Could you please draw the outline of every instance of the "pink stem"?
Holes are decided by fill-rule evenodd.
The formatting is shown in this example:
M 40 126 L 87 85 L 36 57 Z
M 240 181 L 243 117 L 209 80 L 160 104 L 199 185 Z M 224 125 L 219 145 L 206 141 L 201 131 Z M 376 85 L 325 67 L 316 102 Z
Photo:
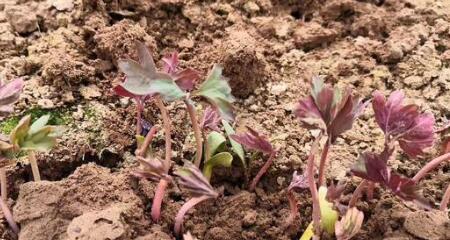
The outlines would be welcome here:
M 210 196 L 202 196 L 200 197 L 196 197 L 192 198 L 184 204 L 178 212 L 175 219 L 174 232 L 176 236 L 180 236 L 182 230 L 183 220 L 183 219 L 185 215 L 191 208 L 200 203 L 211 198 Z
M 330 146 L 331 145 L 330 138 L 328 137 L 322 153 L 320 162 L 319 171 L 318 185 L 321 186 L 325 185 L 325 167 L 327 162 L 327 158 Z
M 370 181 L 369 183 L 368 181 L 366 193 L 367 194 L 367 198 L 368 200 L 372 200 L 373 198 L 375 186 L 375 183 Z
M 368 184 L 369 183 L 365 180 L 363 180 L 357 187 L 353 193 L 348 205 L 349 205 L 349 208 L 354 207 L 356 204 L 358 200 L 361 196 L 364 189 Z
M 263 166 L 259 171 L 253 180 L 250 186 L 249 190 L 253 192 L 256 187 L 256 186 L 260 180 L 263 175 L 267 172 L 273 161 L 273 159 L 276 155 L 276 152 L 274 152 L 270 154 L 269 158 Z
M 189 102 L 190 100 L 188 99 L 184 101 L 187 108 L 192 125 L 193 130 L 196 141 L 196 158 L 194 162 L 197 167 L 199 168 L 202 160 L 203 143 L 201 130 L 198 122 L 196 112 L 193 105 Z
M 136 151 L 136 155 L 141 157 L 145 157 L 146 152 L 154 137 L 158 130 L 159 130 L 157 126 L 153 126 L 150 130 L 140 148 Z
M 169 182 L 167 180 L 163 179 L 161 179 L 156 188 L 154 197 L 151 210 L 151 215 L 154 222 L 158 222 L 160 218 L 161 214 L 161 208 L 164 196 L 164 194 Z
M 168 173 L 170 168 L 171 162 L 172 153 L 171 146 L 171 123 L 167 109 L 159 96 L 155 96 L 156 104 L 158 107 L 160 109 L 163 121 L 165 134 L 165 163 L 164 161 L 165 172 Z
M 442 211 L 446 211 L 450 200 L 450 183 L 446 190 L 444 195 L 440 204 L 440 210 Z
M 416 182 L 418 182 L 429 172 L 436 168 L 439 164 L 443 162 L 443 161 L 450 160 L 450 153 L 446 153 L 446 154 L 440 156 L 427 163 L 413 178 L 412 180 Z
M 298 214 L 298 210 L 297 201 L 293 192 L 294 191 L 288 191 L 288 197 L 290 209 L 290 214 L 287 221 L 288 225 L 292 224 L 295 220 L 296 219 Z
M 308 182 L 312 197 L 313 207 L 313 223 L 315 235 L 320 233 L 320 207 L 317 187 L 315 182 L 314 175 L 314 168 L 315 164 L 314 161 L 315 155 L 317 151 L 321 135 L 317 137 L 317 138 L 312 145 L 310 154 L 308 158 L 307 165 L 307 176 Z
M 14 220 L 13 216 L 6 203 L 3 199 L 4 198 L 0 198 L 0 207 L 3 213 L 5 218 L 10 226 L 14 233 L 18 234 L 19 232 L 19 228 Z

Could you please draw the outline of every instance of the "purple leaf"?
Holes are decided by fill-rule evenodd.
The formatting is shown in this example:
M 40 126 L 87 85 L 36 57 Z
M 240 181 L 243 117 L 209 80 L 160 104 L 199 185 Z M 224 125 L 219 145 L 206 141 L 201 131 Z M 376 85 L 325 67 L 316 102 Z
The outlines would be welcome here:
M 173 52 L 172 54 L 169 54 L 162 58 L 163 63 L 164 61 L 163 71 L 169 74 L 173 74 L 173 73 L 177 72 L 177 68 L 179 63 L 178 54 L 177 52 Z
M 19 98 L 24 85 L 24 81 L 21 78 L 17 78 L 5 84 L 0 80 L 0 117 L 6 116 L 8 114 L 13 110 L 12 104 L 16 102 Z
M 189 91 L 193 90 L 195 82 L 197 82 L 200 78 L 200 76 L 198 72 L 190 68 L 185 69 L 181 70 L 178 70 L 179 59 L 178 58 L 178 54 L 179 53 L 175 52 L 173 53 L 165 56 L 162 60 L 164 63 L 164 72 L 168 73 L 175 81 L 178 86 L 185 91 Z
M 193 164 L 191 162 L 185 161 L 185 166 L 178 169 L 175 173 L 179 178 L 179 184 L 185 188 L 192 196 L 196 197 L 207 196 L 213 198 L 217 198 L 218 194 L 210 184 L 208 180 L 204 177 L 200 170 Z
M 255 150 L 260 151 L 267 154 L 271 154 L 275 152 L 274 148 L 273 147 L 270 142 L 266 139 L 266 137 L 260 134 L 256 131 L 249 127 L 246 128 L 248 128 L 248 132 L 244 133 L 231 135 L 231 138 L 242 145 L 251 150 Z
M 138 162 L 140 163 L 140 167 L 132 173 L 137 177 L 149 179 L 156 182 L 162 180 L 160 179 L 165 179 L 169 181 L 170 183 L 171 177 L 165 172 L 164 165 L 161 160 L 154 158 L 156 159 L 148 159 L 141 157 L 137 157 Z
M 308 189 L 309 187 L 306 175 L 306 173 L 298 176 L 297 171 L 294 171 L 292 179 L 290 184 L 288 187 L 288 191 L 291 191 L 295 189 Z
M 435 121 L 433 115 L 429 114 L 420 114 L 418 111 L 418 106 L 414 104 L 403 106 L 404 94 L 402 91 L 394 91 L 387 100 L 385 98 L 381 93 L 377 91 L 373 95 L 374 98 L 372 103 L 375 114 L 376 121 L 385 134 L 387 139 L 398 140 L 400 146 L 409 156 L 414 157 L 423 154 L 424 149 L 433 145 L 434 139 L 434 134 L 433 130 Z
M 204 110 L 204 113 L 201 121 L 200 126 L 202 129 L 210 129 L 214 131 L 220 132 L 220 130 L 218 126 L 221 121 L 221 118 L 219 113 L 213 108 L 209 106 Z
M 334 89 L 327 85 L 325 85 L 323 79 L 319 77 L 314 77 L 312 81 L 312 90 L 310 96 L 302 100 L 300 100 L 295 110 L 295 114 L 307 128 L 318 129 L 325 129 L 333 143 L 337 137 L 346 131 L 352 128 L 352 126 L 357 117 L 361 114 L 369 102 L 363 103 L 359 97 L 352 94 L 351 89 L 346 89 L 343 93 L 338 89 Z
M 354 175 L 373 182 L 381 184 L 382 186 L 391 190 L 395 194 L 401 198 L 407 201 L 418 200 L 425 204 L 425 202 L 418 192 L 417 184 L 411 179 L 403 177 L 396 173 L 391 171 L 391 169 L 387 167 L 387 162 L 393 153 L 393 149 L 385 149 L 381 154 L 367 153 L 363 153 L 356 164 L 352 167 L 351 171 Z

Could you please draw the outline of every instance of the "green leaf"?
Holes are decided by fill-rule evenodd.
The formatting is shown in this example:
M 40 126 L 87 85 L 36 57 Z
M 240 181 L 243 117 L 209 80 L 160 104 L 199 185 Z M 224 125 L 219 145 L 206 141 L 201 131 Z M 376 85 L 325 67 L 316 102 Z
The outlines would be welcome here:
M 215 131 L 213 131 L 209 133 L 207 139 L 209 151 L 209 156 L 206 156 L 205 160 L 206 159 L 210 159 L 212 155 L 213 155 L 221 149 L 224 149 L 225 147 L 226 141 L 225 137 L 221 134 Z
M 212 175 L 212 170 L 213 172 L 214 167 L 218 166 L 231 167 L 232 162 L 233 158 L 231 154 L 227 152 L 222 152 L 215 155 L 206 162 L 205 161 L 205 165 L 203 169 L 203 174 L 208 180 L 209 181 Z
M 300 239 L 298 240 L 308 240 L 312 239 L 314 235 L 313 226 L 313 222 L 311 222 L 305 230 Z
M 15 148 L 20 148 L 20 144 L 25 138 L 30 128 L 31 119 L 31 115 L 27 115 L 21 119 L 17 125 L 12 131 L 10 135 L 10 140 L 11 144 L 13 144 Z
M 45 152 L 51 150 L 56 144 L 56 139 L 52 137 L 45 136 L 40 138 L 39 137 L 39 141 L 33 141 L 33 139 L 27 140 L 23 142 L 21 146 L 21 150 L 26 150 L 24 151 L 32 150 L 36 151 Z
M 167 101 L 173 101 L 180 98 L 184 97 L 186 95 L 178 86 L 173 80 L 154 80 L 150 82 L 150 90 L 149 94 L 159 94 Z
M 335 223 L 337 222 L 338 218 L 338 212 L 333 209 L 333 204 L 327 201 L 326 198 L 327 192 L 327 188 L 323 186 L 321 186 L 318 193 L 319 197 L 320 210 L 321 214 L 321 225 L 322 227 L 328 234 L 333 235 L 335 231 Z
M 28 130 L 28 134 L 34 134 L 42 129 L 48 122 L 50 118 L 50 115 L 46 115 L 42 116 L 34 122 L 31 126 L 29 132 Z
M 231 94 L 231 89 L 229 85 L 227 80 L 222 76 L 222 69 L 219 65 L 215 65 L 206 80 L 202 84 L 197 91 L 195 91 L 192 95 L 201 96 L 205 98 L 213 105 L 218 109 L 223 119 L 228 121 L 232 121 L 234 117 L 231 103 L 234 102 L 234 98 Z
M 232 147 L 233 152 L 238 156 L 241 161 L 241 162 L 245 169 L 247 168 L 247 165 L 245 159 L 245 155 L 244 151 L 243 146 L 234 140 L 230 137 L 231 135 L 235 134 L 235 130 L 232 127 L 227 121 L 223 120 L 222 119 L 222 123 L 227 134 L 229 140 Z

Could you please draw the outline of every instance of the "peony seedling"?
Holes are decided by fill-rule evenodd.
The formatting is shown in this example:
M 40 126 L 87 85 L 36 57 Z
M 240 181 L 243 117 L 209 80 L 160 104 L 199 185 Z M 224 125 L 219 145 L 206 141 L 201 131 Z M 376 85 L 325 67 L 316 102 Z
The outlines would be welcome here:
M 270 142 L 269 142 L 265 136 L 261 134 L 249 127 L 248 128 L 248 132 L 237 134 L 232 135 L 231 138 L 238 143 L 241 144 L 246 148 L 250 150 L 254 150 L 259 151 L 269 156 L 268 159 L 263 166 L 259 171 L 253 180 L 250 186 L 250 190 L 253 191 L 263 175 L 267 172 L 269 168 L 272 164 L 274 159 L 276 156 L 277 152 Z
M 178 169 L 175 173 L 178 177 L 179 183 L 184 189 L 188 191 L 192 198 L 185 203 L 178 212 L 176 216 L 175 221 L 174 229 L 175 235 L 180 236 L 182 229 L 183 219 L 186 213 L 192 208 L 198 204 L 207 200 L 211 199 L 215 199 L 219 197 L 219 195 L 213 188 L 210 184 L 208 180 L 203 176 L 201 172 L 195 165 L 190 162 L 185 162 L 185 166 Z

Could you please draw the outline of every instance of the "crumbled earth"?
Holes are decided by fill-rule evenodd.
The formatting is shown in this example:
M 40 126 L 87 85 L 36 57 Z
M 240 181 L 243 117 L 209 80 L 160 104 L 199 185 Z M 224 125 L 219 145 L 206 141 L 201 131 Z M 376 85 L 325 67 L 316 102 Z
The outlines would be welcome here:
M 212 178 L 213 187 L 223 187 L 224 193 L 218 200 L 205 202 L 187 214 L 184 229 L 200 239 L 298 239 L 311 220 L 311 201 L 307 190 L 298 194 L 300 217 L 289 227 L 285 222 L 290 210 L 285 192 L 294 171 L 303 172 L 314 134 L 300 126 L 292 113 L 298 99 L 308 94 L 312 75 L 323 75 L 328 83 L 341 87 L 349 87 L 368 100 L 374 90 L 386 93 L 403 88 L 409 100 L 435 116 L 437 125 L 441 127 L 450 116 L 450 2 L 439 0 L 310 0 L 306 1 L 268 0 L 201 1 L 197 0 L 38 0 L 5 0 L 0 2 L 0 74 L 6 78 L 21 77 L 27 82 L 14 114 L 0 124 L 0 131 L 8 134 L 8 126 L 25 114 L 39 115 L 50 113 L 55 124 L 66 124 L 66 132 L 53 151 L 37 155 L 43 182 L 32 182 L 31 170 L 25 156 L 18 156 L 18 161 L 7 168 L 9 197 L 8 202 L 21 229 L 19 236 L 13 235 L 4 218 L 0 218 L 0 239 L 175 239 L 172 230 L 177 211 L 189 197 L 176 186 L 171 185 L 165 197 L 161 222 L 153 223 L 150 219 L 150 206 L 154 196 L 155 182 L 133 178 L 131 172 L 137 165 L 133 155 L 137 145 L 134 139 L 135 107 L 132 100 L 116 97 L 111 89 L 123 80 L 124 75 L 117 70 L 117 61 L 122 58 L 136 58 L 135 41 L 144 41 L 160 67 L 162 56 L 175 51 L 179 52 L 181 67 L 195 67 L 205 77 L 214 64 L 222 65 L 235 97 L 236 129 L 240 131 L 250 126 L 266 134 L 281 152 L 253 194 L 247 191 L 248 182 L 264 163 L 265 157 L 257 154 L 247 154 L 249 165 L 247 173 L 236 163 L 231 170 L 219 169 Z M 449 213 L 422 210 L 412 203 L 404 203 L 383 189 L 377 189 L 374 199 L 363 198 L 357 207 L 365 213 L 363 228 L 354 239 L 450 239 Z M 351 130 L 337 140 L 330 153 L 328 180 L 347 184 L 344 194 L 351 194 L 359 180 L 349 176 L 348 170 L 362 151 L 381 150 L 384 136 L 374 121 L 372 109 L 368 108 Z M 193 157 L 195 145 L 188 117 L 182 101 L 168 104 L 173 124 L 173 157 L 176 164 Z M 439 155 L 448 141 L 448 131 L 437 134 L 436 147 L 429 149 L 423 157 L 413 159 L 400 155 L 390 163 L 393 169 L 410 178 L 429 160 Z M 450 180 L 450 164 L 446 162 L 420 183 L 424 196 L 432 202 L 439 203 Z M 142 116 L 151 123 L 161 125 L 160 114 L 153 102 L 149 102 Z M 164 137 L 161 130 L 152 145 L 158 155 L 163 157 Z

